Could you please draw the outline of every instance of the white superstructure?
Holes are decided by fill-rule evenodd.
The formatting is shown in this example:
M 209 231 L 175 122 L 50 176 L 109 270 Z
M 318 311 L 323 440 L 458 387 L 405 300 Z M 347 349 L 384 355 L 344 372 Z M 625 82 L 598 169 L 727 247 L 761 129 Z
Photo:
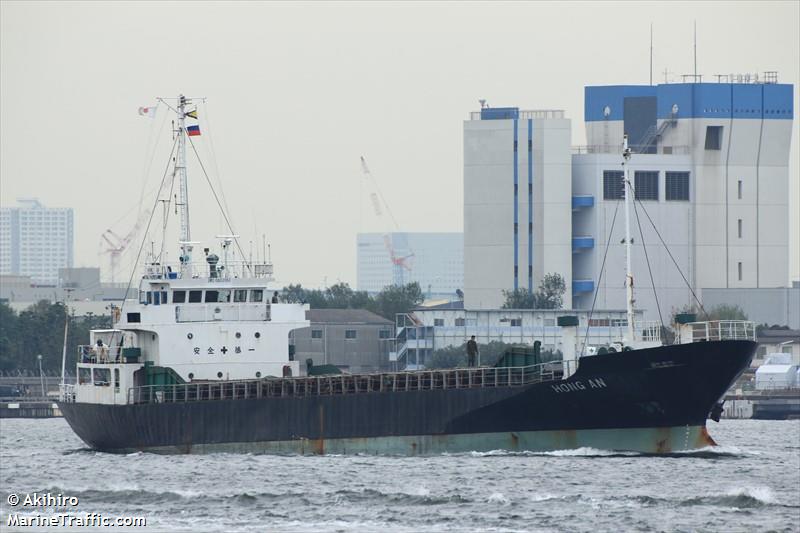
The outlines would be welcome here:
M 272 264 L 228 260 L 228 251 L 237 237 L 233 235 L 220 236 L 222 259 L 208 248 L 203 248 L 204 262 L 193 261 L 192 252 L 199 243 L 190 241 L 188 186 L 186 172 L 186 117 L 192 117 L 187 107 L 191 101 L 180 95 L 175 108 L 161 100 L 178 115 L 174 180 L 178 180 L 181 233 L 179 262 L 173 265 L 163 263 L 158 256 L 151 256 L 139 285 L 139 300 L 125 300 L 114 312 L 114 329 L 91 331 L 90 345 L 79 347 L 78 379 L 74 389 L 65 388 L 66 401 L 120 404 L 132 402 L 128 395 L 136 386 L 229 381 L 299 375 L 299 363 L 295 361 L 289 341 L 291 331 L 309 326 L 305 316 L 308 305 L 279 303 L 268 283 L 272 280 Z

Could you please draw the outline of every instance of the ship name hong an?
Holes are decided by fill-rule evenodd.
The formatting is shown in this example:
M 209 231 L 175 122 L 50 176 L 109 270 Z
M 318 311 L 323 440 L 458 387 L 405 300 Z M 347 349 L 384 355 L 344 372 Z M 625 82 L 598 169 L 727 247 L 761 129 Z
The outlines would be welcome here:
M 607 385 L 602 378 L 587 379 L 588 386 L 582 381 L 576 381 L 550 385 L 551 387 L 556 393 L 564 393 L 587 390 L 588 389 L 592 389 L 607 388 Z

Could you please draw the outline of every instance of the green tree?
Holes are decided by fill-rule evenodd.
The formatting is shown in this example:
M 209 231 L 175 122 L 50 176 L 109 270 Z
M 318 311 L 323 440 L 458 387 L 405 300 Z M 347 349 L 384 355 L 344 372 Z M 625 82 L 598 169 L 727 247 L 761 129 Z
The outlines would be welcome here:
M 375 306 L 373 311 L 382 316 L 394 322 L 396 314 L 407 312 L 418 305 L 423 301 L 423 297 L 421 289 L 417 282 L 413 282 L 402 286 L 394 285 L 385 287 L 375 298 Z
M 557 273 L 550 273 L 545 275 L 535 295 L 536 308 L 541 309 L 559 309 L 563 307 L 563 296 L 566 291 L 566 285 L 563 277 Z
M 505 301 L 502 308 L 509 309 L 559 309 L 563 307 L 563 296 L 566 291 L 566 285 L 562 276 L 557 273 L 549 273 L 544 276 L 536 292 L 532 293 L 525 288 L 502 291 Z
M 300 283 L 296 285 L 291 284 L 282 288 L 280 300 L 285 303 L 301 303 L 306 301 L 306 292 Z
M 708 310 L 708 320 L 749 320 L 743 309 L 739 305 L 724 304 L 720 304 Z
M 521 289 L 509 290 L 504 290 L 502 291 L 505 301 L 501 308 L 510 309 L 533 309 L 535 306 L 535 295 L 529 292 L 525 287 Z

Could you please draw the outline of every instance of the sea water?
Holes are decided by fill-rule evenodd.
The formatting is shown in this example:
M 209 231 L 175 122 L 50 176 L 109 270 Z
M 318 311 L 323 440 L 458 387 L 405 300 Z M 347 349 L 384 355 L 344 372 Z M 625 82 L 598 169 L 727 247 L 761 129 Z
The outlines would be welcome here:
M 136 531 L 315 532 L 335 531 L 418 532 L 449 531 L 763 531 L 800 532 L 800 421 L 725 420 L 717 424 L 709 421 L 711 434 L 721 446 L 691 452 L 657 456 L 582 448 L 544 453 L 510 453 L 502 451 L 421 457 L 329 456 L 283 456 L 226 454 L 165 456 L 146 453 L 123 455 L 94 452 L 85 446 L 62 419 L 27 420 L 0 419 L 0 531 Z M 143 518 L 147 526 L 103 528 L 100 518 L 109 520 Z M 33 495 L 70 498 L 66 505 L 37 505 Z M 41 527 L 41 521 L 53 517 L 64 522 L 55 527 Z M 39 526 L 23 526 L 19 519 L 38 520 Z M 76 526 L 75 518 L 85 518 L 89 526 Z M 72 528 L 66 521 L 59 515 L 73 516 Z M 9 505 L 12 493 L 21 503 Z

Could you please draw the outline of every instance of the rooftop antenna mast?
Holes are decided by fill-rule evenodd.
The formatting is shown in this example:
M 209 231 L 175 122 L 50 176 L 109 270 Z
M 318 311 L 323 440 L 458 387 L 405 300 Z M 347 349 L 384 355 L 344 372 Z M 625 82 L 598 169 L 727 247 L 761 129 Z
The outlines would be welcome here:
M 696 19 L 694 22 L 694 82 L 697 83 L 697 44 L 696 23 Z
M 192 278 L 192 256 L 193 246 L 190 233 L 187 176 L 186 163 L 186 131 L 185 126 L 186 104 L 192 102 L 182 94 L 178 96 L 177 113 L 178 125 L 177 130 L 178 140 L 176 164 L 175 169 L 179 179 L 179 191 L 180 197 L 178 205 L 180 209 L 180 218 L 181 232 L 180 236 L 181 254 L 180 258 L 181 268 L 181 274 L 183 278 Z
M 650 80 L 650 85 L 653 86 L 653 25 L 651 21 L 650 28 Z
M 627 342 L 631 345 L 634 341 L 634 299 L 633 288 L 634 280 L 631 265 L 631 245 L 629 208 L 631 187 L 629 180 L 629 170 L 628 166 L 631 156 L 631 150 L 628 145 L 628 135 L 624 133 L 623 140 L 623 150 L 622 154 L 623 158 L 624 182 L 623 181 L 625 210 L 625 234 L 626 264 L 626 281 L 625 281 L 627 297 L 627 327 L 628 331 Z

